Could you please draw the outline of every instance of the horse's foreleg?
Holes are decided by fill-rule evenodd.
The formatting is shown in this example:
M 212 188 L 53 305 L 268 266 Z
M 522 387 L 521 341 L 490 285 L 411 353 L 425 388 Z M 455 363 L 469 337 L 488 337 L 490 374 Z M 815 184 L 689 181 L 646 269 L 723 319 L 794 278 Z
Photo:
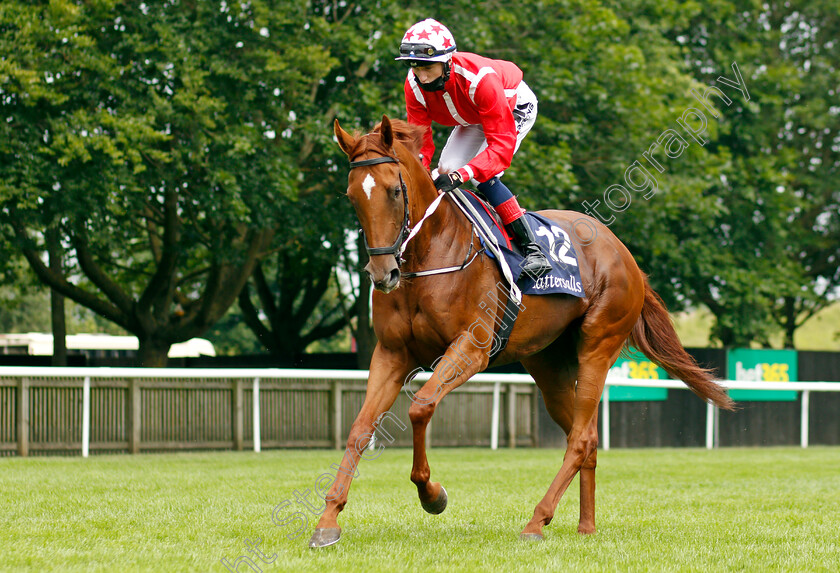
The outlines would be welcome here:
M 451 346 L 443 356 L 438 360 L 433 374 L 429 380 L 412 398 L 412 402 L 409 408 L 409 415 L 413 432 L 413 463 L 410 480 L 417 486 L 419 498 L 424 509 L 429 513 L 438 514 L 445 509 L 447 501 L 446 493 L 440 483 L 430 482 L 430 470 L 426 454 L 426 429 L 438 404 L 450 392 L 465 382 L 474 374 L 484 369 L 488 362 L 487 356 L 477 352 L 465 352 L 456 346 Z
M 383 421 L 383 414 L 390 409 L 402 388 L 403 381 L 413 366 L 404 355 L 395 355 L 377 346 L 371 362 L 371 369 L 366 391 L 365 401 L 350 430 L 344 455 L 340 466 L 332 466 L 335 470 L 335 479 L 325 497 L 326 507 L 310 540 L 309 546 L 314 548 L 331 545 L 339 540 L 341 530 L 337 521 L 338 515 L 346 505 L 350 486 L 354 476 L 358 475 L 356 469 L 361 459 L 365 459 L 366 448 L 378 424 Z

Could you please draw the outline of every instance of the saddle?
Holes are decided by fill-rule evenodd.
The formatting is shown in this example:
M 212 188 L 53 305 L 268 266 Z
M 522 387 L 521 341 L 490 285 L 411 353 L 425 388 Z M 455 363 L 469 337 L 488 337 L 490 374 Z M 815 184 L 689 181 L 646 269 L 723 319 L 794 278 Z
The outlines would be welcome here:
M 487 202 L 468 190 L 458 189 L 449 194 L 464 213 L 475 225 L 480 239 L 490 256 L 497 260 L 503 275 L 507 278 L 506 266 L 509 270 L 512 291 L 517 289 L 523 294 L 535 295 L 550 294 L 566 294 L 578 297 L 585 297 L 582 285 L 575 250 L 568 233 L 561 228 L 558 223 L 536 213 L 526 212 L 524 216 L 526 222 L 531 228 L 539 245 L 552 265 L 552 271 L 539 278 L 535 278 L 521 272 L 524 255 L 511 239 L 494 210 Z
M 569 237 L 555 222 L 534 213 L 524 213 L 525 221 L 532 229 L 540 247 L 547 254 L 552 266 L 551 272 L 538 278 L 528 276 L 521 271 L 524 257 L 518 246 L 511 239 L 495 210 L 485 200 L 468 190 L 456 189 L 447 194 L 473 224 L 480 241 L 488 255 L 496 261 L 510 289 L 507 295 L 507 301 L 496 336 L 500 343 L 490 355 L 491 362 L 506 346 L 519 312 L 524 308 L 521 304 L 522 294 L 569 294 L 579 297 L 584 297 L 576 256 Z M 558 246 L 558 237 L 564 238 Z
M 501 218 L 492 206 L 481 193 L 474 193 L 469 190 L 464 190 L 465 193 L 469 193 L 482 208 L 487 215 L 488 215 L 495 226 L 506 240 L 506 247 L 520 253 L 521 251 L 516 243 L 512 241 L 512 237 L 503 224 Z

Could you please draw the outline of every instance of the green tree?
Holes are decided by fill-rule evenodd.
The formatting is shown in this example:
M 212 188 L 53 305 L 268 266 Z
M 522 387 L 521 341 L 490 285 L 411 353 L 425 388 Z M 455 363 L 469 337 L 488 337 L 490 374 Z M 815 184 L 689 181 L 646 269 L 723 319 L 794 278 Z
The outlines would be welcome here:
M 285 209 L 277 215 L 278 232 L 272 245 L 273 256 L 259 265 L 239 299 L 243 319 L 271 352 L 287 360 L 316 340 L 330 336 L 346 326 L 356 314 L 363 318 L 353 321 L 356 338 L 364 341 L 360 345 L 360 364 L 370 360 L 373 332 L 366 318 L 367 295 L 338 300 L 333 270 L 345 256 L 345 231 L 356 227 L 354 215 L 344 195 L 347 182 L 346 158 L 333 141 L 332 121 L 337 117 L 360 130 L 367 130 L 380 120 L 383 113 L 403 116 L 402 81 L 406 71 L 391 60 L 406 23 L 405 10 L 396 2 L 364 2 L 342 5 L 325 1 L 308 3 L 299 12 L 299 26 L 309 32 L 302 40 L 330 55 L 318 73 L 309 77 L 310 86 L 298 94 L 289 110 L 290 121 L 283 136 L 298 143 L 298 153 L 292 158 L 299 170 L 297 199 L 293 209 Z M 348 269 L 369 289 L 365 276 L 358 276 L 360 268 Z
M 352 316 L 352 308 L 344 308 L 342 301 L 335 295 L 327 297 L 329 306 L 325 305 L 325 297 L 331 290 L 334 294 L 333 268 L 335 263 L 332 257 L 319 256 L 321 251 L 329 251 L 321 245 L 306 250 L 309 257 L 286 250 L 257 265 L 249 283 L 253 284 L 253 290 L 247 285 L 239 294 L 239 305 L 244 321 L 269 352 L 283 362 L 291 362 L 296 355 L 303 352 L 312 342 L 330 337 L 345 327 Z
M 404 118 L 402 86 L 406 70 L 392 60 L 405 28 L 421 18 L 436 16 L 454 31 L 460 49 L 517 62 L 540 100 L 540 117 L 505 179 L 527 208 L 568 208 L 616 217 L 610 226 L 625 241 L 672 309 L 703 302 L 716 314 L 715 336 L 727 344 L 765 343 L 781 327 L 791 343 L 794 329 L 825 304 L 838 281 L 837 115 L 836 110 L 838 17 L 830 2 L 759 3 L 743 0 L 688 2 L 545 0 L 508 4 L 457 0 L 437 4 L 432 15 L 426 2 L 365 1 L 348 4 L 256 0 L 246 4 L 98 2 L 3 2 L 0 12 L 0 80 L 0 223 L 44 283 L 140 337 L 144 364 L 160 364 L 170 343 L 196 336 L 223 316 L 259 263 L 266 282 L 251 287 L 242 300 L 253 307 L 249 320 L 267 339 L 290 335 L 298 348 L 321 318 L 338 327 L 334 286 L 325 290 L 327 270 L 342 261 L 345 233 L 355 225 L 346 199 L 346 159 L 333 142 L 331 123 L 337 116 L 345 126 L 368 130 L 384 113 Z M 688 107 L 698 105 L 689 93 L 730 75 L 733 60 L 743 72 L 752 98 L 735 98 L 708 127 L 705 146 L 693 144 L 677 159 L 667 161 L 651 196 L 633 192 L 623 209 L 605 210 L 605 193 Z M 367 286 L 354 299 L 356 334 L 365 340 Z M 49 242 L 63 264 L 61 272 L 46 265 Z M 442 145 L 448 130 L 436 129 L 436 140 Z
M 667 35 L 671 28 L 695 14 L 693 5 L 669 2 L 644 9 L 640 2 L 594 2 L 571 0 L 557 0 L 496 7 L 473 29 L 473 50 L 495 57 L 512 60 L 520 66 L 539 99 L 539 118 L 505 176 L 515 193 L 521 191 L 520 201 L 528 208 L 562 208 L 586 212 L 603 220 L 624 241 L 672 310 L 691 304 L 683 287 L 689 269 L 682 261 L 691 256 L 678 237 L 681 225 L 709 234 L 715 215 L 723 208 L 712 190 L 727 159 L 694 143 L 677 158 L 667 159 L 658 151 L 663 173 L 659 172 L 642 156 L 666 129 L 679 129 L 676 120 L 692 102 L 690 90 L 702 87 L 683 60 L 679 45 Z M 625 171 L 638 161 L 648 169 L 657 184 L 653 193 L 633 191 L 625 182 Z M 629 194 L 610 193 L 615 209 L 608 207 L 605 194 L 614 184 L 622 185 Z M 708 126 L 711 135 L 717 134 L 717 125 Z
M 699 260 L 685 277 L 690 296 L 705 303 L 718 317 L 713 333 L 725 344 L 746 345 L 754 341 L 768 346 L 770 334 L 782 328 L 785 346 L 792 347 L 794 330 L 832 301 L 832 294 L 840 282 L 838 259 L 840 252 L 840 118 L 835 104 L 840 80 L 838 35 L 840 31 L 840 15 L 834 2 L 755 2 L 738 0 L 695 5 L 690 18 L 672 27 L 671 35 L 697 79 L 707 81 L 737 61 L 749 88 L 750 102 L 735 101 L 722 120 L 720 134 L 710 145 L 710 151 L 727 159 L 718 183 L 711 191 L 722 203 L 710 227 L 715 233 L 703 239 L 695 230 L 677 229 L 674 235 L 692 247 Z
M 299 141 L 282 135 L 290 129 L 292 106 L 332 64 L 311 31 L 301 26 L 301 11 L 288 3 L 262 2 L 218 6 L 207 3 L 143 4 L 110 1 L 89 4 L 5 2 L 0 13 L 1 52 L 13 55 L 0 63 L 0 94 L 3 110 L 0 188 L 3 222 L 41 281 L 138 336 L 143 365 L 164 365 L 169 345 L 199 335 L 225 313 L 274 235 L 274 219 L 297 192 Z M 48 229 L 59 230 L 65 259 L 74 262 L 60 275 L 42 263 Z
M 540 117 L 508 173 L 510 184 L 528 207 L 561 206 L 591 213 L 611 222 L 611 229 L 626 243 L 672 309 L 703 302 L 717 316 L 712 335 L 727 345 L 767 344 L 782 322 L 791 345 L 793 328 L 829 301 L 837 279 L 837 113 L 825 95 L 837 87 L 837 15 L 826 2 L 785 5 L 780 3 L 726 2 L 697 3 L 630 1 L 580 2 L 561 0 L 495 8 L 470 28 L 474 51 L 517 62 L 540 99 Z M 722 75 L 733 79 L 732 62 L 738 62 L 749 86 L 750 100 L 730 88 L 731 105 L 718 104 L 718 119 L 709 114 L 703 145 L 691 139 L 676 121 L 687 108 L 700 106 L 690 91 L 702 93 Z M 620 209 L 607 209 L 605 195 L 613 184 L 627 185 L 623 172 L 639 159 L 657 178 L 657 192 L 644 199 L 634 191 L 626 199 L 615 193 Z M 663 173 L 655 172 L 642 156 L 666 129 L 677 129 L 690 144 L 679 158 L 662 161 Z

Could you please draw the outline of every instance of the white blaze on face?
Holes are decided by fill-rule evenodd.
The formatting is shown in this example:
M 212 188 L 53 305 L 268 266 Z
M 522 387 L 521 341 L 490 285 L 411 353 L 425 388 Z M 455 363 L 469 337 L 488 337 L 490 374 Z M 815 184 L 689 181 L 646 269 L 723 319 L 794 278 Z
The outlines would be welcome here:
M 370 201 L 372 188 L 376 185 L 375 181 L 371 174 L 367 174 L 362 184 L 363 190 Z

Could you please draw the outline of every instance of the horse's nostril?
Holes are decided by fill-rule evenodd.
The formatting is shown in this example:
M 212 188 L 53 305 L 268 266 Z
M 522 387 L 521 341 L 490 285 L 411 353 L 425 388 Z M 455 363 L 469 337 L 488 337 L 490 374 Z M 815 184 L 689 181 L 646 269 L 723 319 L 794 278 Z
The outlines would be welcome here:
M 399 269 L 394 269 L 390 272 L 389 279 L 391 284 L 395 284 L 399 281 L 400 277 L 400 273 Z
M 369 281 L 373 283 L 374 279 L 373 274 L 370 268 L 370 264 L 368 264 L 362 269 L 365 274 L 366 274 Z

